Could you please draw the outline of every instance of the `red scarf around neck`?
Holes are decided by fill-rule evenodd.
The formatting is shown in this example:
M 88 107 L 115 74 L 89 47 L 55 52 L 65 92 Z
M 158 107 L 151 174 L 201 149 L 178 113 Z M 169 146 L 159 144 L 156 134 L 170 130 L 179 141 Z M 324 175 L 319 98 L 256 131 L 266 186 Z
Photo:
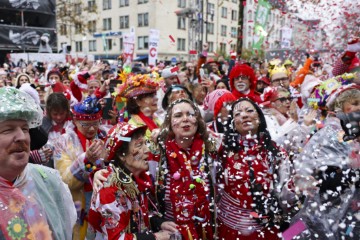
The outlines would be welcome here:
M 149 117 L 145 116 L 141 111 L 138 114 L 138 115 L 142 120 L 145 124 L 145 126 L 146 124 L 151 132 L 153 130 L 160 127 L 155 123 L 155 121 Z
M 170 179 L 169 183 L 170 187 L 170 201 L 172 205 L 173 216 L 178 226 L 184 240 L 194 239 L 198 239 L 203 236 L 204 232 L 207 236 L 206 239 L 211 239 L 212 231 L 210 222 L 211 216 L 209 208 L 209 202 L 206 197 L 209 191 L 205 190 L 206 184 L 206 175 L 201 173 L 206 170 L 204 165 L 205 161 L 204 142 L 199 134 L 196 134 L 189 150 L 185 150 L 178 146 L 175 139 L 167 140 L 166 145 L 166 156 L 168 164 Z M 204 228 L 196 227 L 194 217 L 204 219 L 202 224 L 207 223 Z M 180 177 L 175 177 L 176 174 Z

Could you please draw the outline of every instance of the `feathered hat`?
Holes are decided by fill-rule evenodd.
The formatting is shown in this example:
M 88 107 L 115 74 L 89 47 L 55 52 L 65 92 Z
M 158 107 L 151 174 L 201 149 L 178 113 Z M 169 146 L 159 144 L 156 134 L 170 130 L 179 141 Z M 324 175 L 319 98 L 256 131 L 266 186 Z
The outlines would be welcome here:
M 136 75 L 132 74 L 128 74 L 126 80 L 122 82 L 124 83 L 119 85 L 118 84 L 117 94 L 121 96 L 122 97 L 128 98 L 132 98 L 141 95 L 151 93 L 155 93 L 159 86 L 159 82 L 158 84 L 159 79 L 158 75 L 157 75 L 153 73 L 151 74 L 138 74 Z M 122 80 L 122 77 L 119 78 Z

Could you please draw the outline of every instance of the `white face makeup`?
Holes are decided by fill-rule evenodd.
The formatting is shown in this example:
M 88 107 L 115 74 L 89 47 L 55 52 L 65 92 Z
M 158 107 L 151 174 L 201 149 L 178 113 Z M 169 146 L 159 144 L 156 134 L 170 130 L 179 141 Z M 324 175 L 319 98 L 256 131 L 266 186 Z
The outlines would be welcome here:
M 247 89 L 247 85 L 244 83 L 238 83 L 235 85 L 235 89 L 240 92 L 243 92 L 247 90 L 246 87 Z
M 175 135 L 176 140 L 177 139 L 181 139 L 188 138 L 195 136 L 198 126 L 197 120 L 196 118 L 195 111 L 190 104 L 184 102 L 178 104 L 173 107 L 171 115 L 171 127 Z
M 257 133 L 259 125 L 259 116 L 255 108 L 250 102 L 246 101 L 242 101 L 240 102 L 234 106 L 233 115 L 235 129 L 243 136 L 247 135 L 249 133 L 253 135 Z
M 234 86 L 237 91 L 241 92 L 245 92 L 249 90 L 250 84 L 250 79 L 249 81 L 248 77 L 244 76 L 240 76 L 234 79 Z

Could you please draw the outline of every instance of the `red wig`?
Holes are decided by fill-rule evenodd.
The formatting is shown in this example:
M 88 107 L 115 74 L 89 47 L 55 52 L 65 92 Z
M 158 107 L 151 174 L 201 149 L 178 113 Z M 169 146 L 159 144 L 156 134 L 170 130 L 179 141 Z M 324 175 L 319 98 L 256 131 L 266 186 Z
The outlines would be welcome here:
M 235 89 L 234 86 L 234 78 L 236 78 L 242 75 L 244 76 L 248 76 L 250 80 L 250 89 L 254 90 L 256 88 L 256 84 L 257 80 L 256 79 L 254 70 L 249 66 L 246 64 L 236 64 L 232 69 L 229 75 L 230 81 L 230 86 L 231 90 Z

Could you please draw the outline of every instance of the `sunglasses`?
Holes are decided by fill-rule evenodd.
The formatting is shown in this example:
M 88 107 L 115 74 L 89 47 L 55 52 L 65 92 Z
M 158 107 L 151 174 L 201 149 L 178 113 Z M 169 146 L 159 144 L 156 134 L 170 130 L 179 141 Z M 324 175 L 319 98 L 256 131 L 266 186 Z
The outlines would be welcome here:
M 239 80 L 249 80 L 250 79 L 249 76 L 243 75 L 238 76 L 236 79 Z
M 275 101 L 279 100 L 282 104 L 283 103 L 287 101 L 291 101 L 290 102 L 294 99 L 291 97 L 282 97 L 275 100 Z

